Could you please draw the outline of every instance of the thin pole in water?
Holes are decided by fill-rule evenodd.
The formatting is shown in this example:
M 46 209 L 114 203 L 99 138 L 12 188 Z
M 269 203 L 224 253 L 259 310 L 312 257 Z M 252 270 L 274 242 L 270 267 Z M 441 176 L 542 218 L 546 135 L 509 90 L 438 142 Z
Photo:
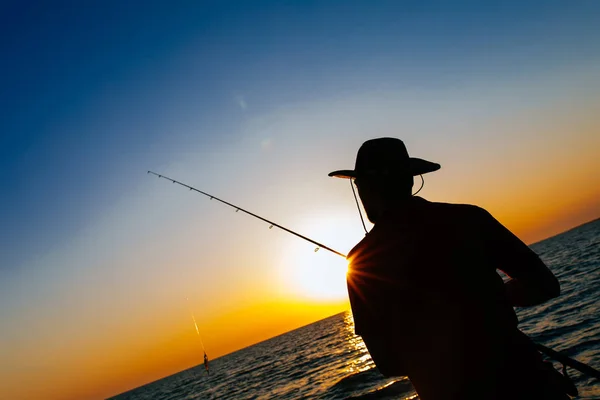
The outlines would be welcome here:
M 193 187 L 163 175 L 148 170 L 148 174 L 153 174 L 159 178 L 163 178 L 177 184 L 202 194 L 210 198 L 211 200 L 214 199 L 235 209 L 243 212 L 270 224 L 270 229 L 274 226 L 303 239 L 318 246 L 315 250 L 315 252 L 319 250 L 319 248 L 323 248 L 342 257 L 346 258 L 346 255 L 331 248 L 293 231 L 278 224 L 223 200 Z M 600 379 L 600 371 L 597 370 L 587 365 L 562 354 L 555 351 L 545 346 L 535 343 L 538 350 L 553 359 L 563 364 L 579 371 L 589 376 Z
M 194 314 L 189 301 L 189 298 L 186 297 L 187 302 L 190 309 L 190 313 L 192 317 L 197 334 L 203 350 L 204 354 L 206 354 L 206 352 L 199 330 Z

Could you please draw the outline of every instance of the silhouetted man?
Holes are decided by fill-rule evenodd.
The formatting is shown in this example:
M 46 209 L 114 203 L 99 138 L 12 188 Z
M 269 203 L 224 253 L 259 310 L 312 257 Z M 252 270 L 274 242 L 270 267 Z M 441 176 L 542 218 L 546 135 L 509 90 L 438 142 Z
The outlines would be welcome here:
M 354 170 L 334 171 L 330 176 L 354 179 L 363 206 L 374 227 L 349 253 L 348 290 L 357 334 L 362 337 L 378 369 L 386 376 L 408 376 L 422 400 L 483 399 L 569 399 L 561 385 L 561 375 L 542 361 L 532 342 L 517 329 L 518 321 L 513 308 L 540 304 L 559 295 L 560 289 L 556 278 L 533 251 L 483 209 L 472 205 L 434 203 L 412 195 L 413 177 L 438 170 L 441 165 L 415 158 L 410 158 L 403 142 L 394 138 L 380 138 L 366 141 L 358 151 Z M 505 284 L 496 269 L 511 277 Z

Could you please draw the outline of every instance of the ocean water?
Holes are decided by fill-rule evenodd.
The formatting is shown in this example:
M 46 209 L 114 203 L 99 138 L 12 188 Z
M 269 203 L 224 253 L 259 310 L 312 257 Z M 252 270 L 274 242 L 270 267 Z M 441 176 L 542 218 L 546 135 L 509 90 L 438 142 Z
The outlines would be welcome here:
M 347 312 L 333 316 L 211 361 L 209 376 L 200 365 L 111 398 L 117 400 L 141 400 L 150 399 L 173 400 L 214 399 L 417 399 L 416 394 L 407 378 L 384 378 L 377 371 L 361 339 L 353 334 L 353 322 L 351 313 Z M 561 296 L 540 306 L 518 310 L 521 329 L 536 341 L 600 370 L 600 254 L 600 219 L 594 221 L 531 246 L 542 258 L 559 279 L 562 290 Z M 578 387 L 580 395 L 577 399 L 600 399 L 600 381 L 589 378 L 570 368 L 569 373 Z

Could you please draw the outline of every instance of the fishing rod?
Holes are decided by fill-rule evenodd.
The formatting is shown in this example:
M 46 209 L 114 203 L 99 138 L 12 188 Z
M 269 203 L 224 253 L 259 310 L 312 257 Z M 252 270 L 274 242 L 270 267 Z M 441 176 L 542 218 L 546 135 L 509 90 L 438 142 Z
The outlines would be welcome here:
M 596 379 L 600 379 L 600 371 L 593 368 L 586 364 L 582 363 L 563 354 L 545 346 L 538 343 L 535 344 L 538 349 L 549 357 L 559 362 L 564 366 L 568 366 Z M 565 371 L 564 367 L 562 371 Z
M 216 200 L 237 210 L 236 212 L 241 211 L 270 224 L 269 230 L 274 226 L 279 228 L 298 237 L 318 246 L 315 250 L 316 253 L 320 248 L 325 249 L 342 257 L 347 259 L 346 255 L 287 228 L 274 222 L 260 216 L 235 205 L 181 182 L 158 173 L 148 171 L 148 173 L 167 180 L 187 188 L 192 191 L 194 191 Z M 588 365 L 580 362 L 547 347 L 536 343 L 536 348 L 550 358 L 555 360 L 563 364 L 563 369 L 566 371 L 564 367 L 568 366 L 589 376 L 600 379 L 600 371 L 599 371 Z
M 342 257 L 346 258 L 346 255 L 320 243 L 276 223 L 251 212 L 200 190 L 176 180 L 160 174 L 148 170 L 148 173 L 180 185 L 189 189 L 189 190 L 198 192 L 210 198 L 211 200 L 214 199 L 235 209 L 236 209 L 236 212 L 241 211 L 270 224 L 269 230 L 274 226 L 303 239 L 318 246 L 315 250 L 316 253 L 321 247 Z

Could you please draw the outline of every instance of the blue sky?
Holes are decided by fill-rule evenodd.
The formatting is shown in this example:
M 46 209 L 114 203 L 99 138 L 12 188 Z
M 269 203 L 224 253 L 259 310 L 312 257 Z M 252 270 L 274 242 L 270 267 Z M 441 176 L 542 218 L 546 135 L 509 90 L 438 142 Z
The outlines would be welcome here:
M 365 2 L 256 2 L 181 2 L 177 3 L 93 2 L 73 7 L 74 3 L 4 4 L 2 13 L 3 93 L 0 99 L 3 110 L 0 166 L 5 173 L 1 210 L 5 227 L 2 237 L 3 270 L 52 247 L 66 235 L 73 234 L 138 179 L 136 173 L 169 158 L 183 146 L 198 142 L 206 146 L 225 146 L 234 139 L 243 114 L 230 109 L 236 100 L 253 104 L 249 112 L 258 112 L 290 103 L 366 90 L 412 90 L 461 85 L 467 80 L 526 79 L 543 64 L 555 69 L 597 55 L 597 5 L 592 2 L 462 3 L 378 2 L 376 6 Z M 168 124 L 174 119 L 181 125 L 177 132 Z
M 325 179 L 329 170 L 351 167 L 357 147 L 365 140 L 380 135 L 400 135 L 424 157 L 442 161 L 444 181 L 432 177 L 427 189 L 439 184 L 435 196 L 486 201 L 479 176 L 462 176 L 472 162 L 490 161 L 489 174 L 498 179 L 497 192 L 523 191 L 515 182 L 523 178 L 528 185 L 546 179 L 541 168 L 528 177 L 501 176 L 502 160 L 511 159 L 510 172 L 544 153 L 550 156 L 538 165 L 556 164 L 558 151 L 582 162 L 569 171 L 574 180 L 594 162 L 592 150 L 598 141 L 592 116 L 598 109 L 598 63 L 600 59 L 600 1 L 467 2 L 370 1 L 102 2 L 3 3 L 0 7 L 1 90 L 0 165 L 3 186 L 0 207 L 0 315 L 14 318 L 43 304 L 59 309 L 91 285 L 99 292 L 85 306 L 102 308 L 113 301 L 102 297 L 101 292 L 124 293 L 145 269 L 126 266 L 136 258 L 127 250 L 152 253 L 162 240 L 182 251 L 199 245 L 215 266 L 232 255 L 218 245 L 227 239 L 240 244 L 252 264 L 274 263 L 265 253 L 283 238 L 254 234 L 257 225 L 241 218 L 229 219 L 227 212 L 146 175 L 148 169 L 167 174 L 269 217 L 325 236 L 344 251 L 361 235 L 360 224 L 347 241 L 318 226 L 339 209 L 356 223 L 355 207 L 346 186 Z M 149 269 L 148 288 L 155 279 L 165 279 L 157 265 Z M 511 212 L 497 205 L 496 211 L 515 220 L 528 210 Z M 227 279 L 213 269 L 210 274 L 215 289 Z M 590 183 L 574 181 L 575 193 Z M 563 201 L 580 208 L 579 198 Z M 152 297 L 150 289 L 138 295 L 143 299 Z M 558 130 L 581 123 L 582 129 Z

